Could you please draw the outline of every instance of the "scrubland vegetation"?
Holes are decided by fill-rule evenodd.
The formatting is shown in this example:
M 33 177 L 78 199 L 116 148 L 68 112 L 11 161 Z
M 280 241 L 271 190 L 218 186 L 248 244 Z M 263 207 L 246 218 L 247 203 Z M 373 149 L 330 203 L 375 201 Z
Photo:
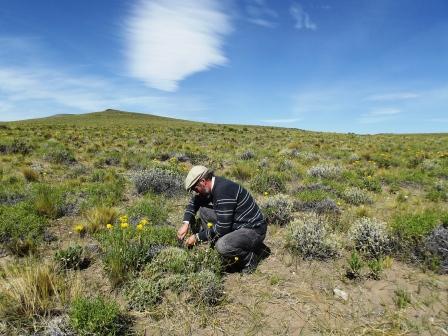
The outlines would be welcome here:
M 282 128 L 205 124 L 109 110 L 101 113 L 64 116 L 0 124 L 0 335 L 351 335 L 448 335 L 448 134 L 368 135 L 322 133 Z M 183 189 L 183 178 L 195 163 L 212 167 L 217 174 L 237 181 L 254 194 L 269 224 L 266 242 L 272 254 L 262 261 L 254 274 L 226 273 L 222 262 L 214 250 L 205 245 L 187 251 L 177 240 L 176 234 L 188 196 Z M 225 263 L 239 263 L 237 259 Z

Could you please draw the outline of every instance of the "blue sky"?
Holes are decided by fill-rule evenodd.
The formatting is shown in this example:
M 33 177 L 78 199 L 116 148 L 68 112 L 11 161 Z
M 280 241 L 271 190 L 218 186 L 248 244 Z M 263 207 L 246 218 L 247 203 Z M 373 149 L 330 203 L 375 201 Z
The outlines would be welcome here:
M 76 0 L 0 0 L 0 121 L 27 119 L 62 113 L 84 113 L 112 108 L 206 122 L 279 126 L 321 131 L 368 133 L 448 132 L 448 0 L 244 0 Z

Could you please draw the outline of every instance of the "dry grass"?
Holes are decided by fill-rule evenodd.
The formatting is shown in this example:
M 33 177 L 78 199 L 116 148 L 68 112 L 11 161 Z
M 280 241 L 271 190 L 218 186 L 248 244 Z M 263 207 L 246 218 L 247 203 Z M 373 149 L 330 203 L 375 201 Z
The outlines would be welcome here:
M 43 264 L 34 260 L 26 260 L 19 264 L 7 266 L 3 270 L 3 279 L 0 285 L 0 293 L 1 297 L 0 306 L 0 316 L 6 323 L 10 322 L 14 325 L 23 325 L 25 328 L 30 327 L 36 323 L 38 318 L 44 318 L 62 312 L 67 304 L 82 291 L 81 284 L 76 276 L 71 277 L 69 281 L 61 274 L 57 273 L 55 265 L 45 263 Z

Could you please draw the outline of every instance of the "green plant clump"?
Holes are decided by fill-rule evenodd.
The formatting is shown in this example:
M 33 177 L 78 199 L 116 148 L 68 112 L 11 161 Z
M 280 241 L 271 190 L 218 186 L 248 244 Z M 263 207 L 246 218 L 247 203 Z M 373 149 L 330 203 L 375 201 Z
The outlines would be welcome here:
M 158 245 L 171 246 L 177 244 L 177 237 L 174 228 L 166 226 L 158 226 L 146 225 L 142 227 L 138 226 L 130 226 L 123 228 L 120 226 L 116 226 L 106 231 L 102 231 L 97 234 L 99 240 L 103 251 L 103 259 L 106 270 L 112 282 L 113 286 L 118 286 L 128 279 L 134 272 L 138 270 L 145 264 L 150 261 L 152 256 L 150 252 L 151 248 Z
M 71 305 L 69 313 L 70 321 L 71 326 L 75 329 L 80 336 L 89 336 L 94 335 L 109 336 L 122 335 L 127 326 L 120 312 L 120 308 L 116 302 L 101 297 L 87 298 L 80 297 L 74 300 Z
M 47 225 L 47 220 L 44 218 L 35 214 L 34 209 L 28 204 L 23 202 L 10 206 L 0 205 L 0 243 L 4 244 L 7 249 L 12 253 L 19 256 L 24 256 L 34 251 L 41 240 L 44 230 Z
M 87 260 L 84 256 L 84 250 L 82 246 L 78 245 L 73 245 L 75 246 L 71 246 L 64 250 L 60 250 L 55 253 L 55 260 L 59 265 L 63 269 L 82 269 L 85 264 Z

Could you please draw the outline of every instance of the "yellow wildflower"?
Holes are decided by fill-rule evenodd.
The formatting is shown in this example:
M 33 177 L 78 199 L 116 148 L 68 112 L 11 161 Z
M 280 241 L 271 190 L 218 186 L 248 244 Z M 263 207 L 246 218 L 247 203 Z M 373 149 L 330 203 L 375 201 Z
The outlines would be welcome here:
M 141 219 L 139 223 L 140 224 L 143 226 L 148 224 L 149 222 L 147 218 L 146 217 L 142 219 Z
M 209 229 L 213 227 L 213 223 L 209 222 L 208 221 L 207 226 Z
M 268 196 L 269 193 L 266 191 L 265 193 L 264 191 L 264 196 Z
M 136 227 L 136 229 L 140 231 L 143 230 L 143 225 L 142 224 L 138 224 Z
M 85 228 L 83 224 L 79 224 L 74 227 L 75 232 L 78 232 L 76 233 L 81 234 L 85 232 Z
M 128 228 L 129 226 L 130 225 L 126 222 L 122 222 L 120 225 L 121 228 L 124 229 Z
M 113 228 L 113 225 L 109 223 L 109 224 L 106 225 L 106 228 L 110 230 L 111 229 Z
M 122 215 L 124 216 L 120 216 L 120 222 L 124 223 L 128 221 L 128 216 L 126 215 Z

